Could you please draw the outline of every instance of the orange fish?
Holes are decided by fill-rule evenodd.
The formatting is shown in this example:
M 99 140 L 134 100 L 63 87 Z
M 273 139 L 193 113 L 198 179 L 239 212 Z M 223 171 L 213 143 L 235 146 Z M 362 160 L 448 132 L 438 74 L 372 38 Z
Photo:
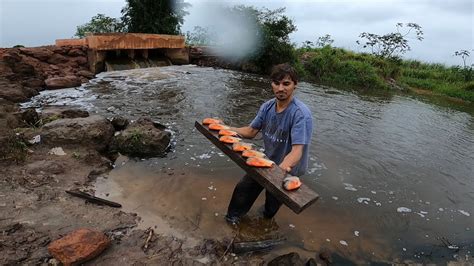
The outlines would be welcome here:
M 209 129 L 214 130 L 230 129 L 228 128 L 230 127 L 222 124 L 215 123 L 209 124 Z
M 241 139 L 239 138 L 234 137 L 230 136 L 222 136 L 218 139 L 222 142 L 231 144 L 234 143 L 240 142 Z
M 206 118 L 204 119 L 203 119 L 202 123 L 203 125 L 214 124 L 222 124 L 223 122 L 223 121 L 217 118 Z
M 218 133 L 219 135 L 230 136 L 238 136 L 238 133 L 234 131 L 226 129 L 221 129 Z
M 240 142 L 238 143 L 233 144 L 233 151 L 240 152 L 247 150 L 251 150 L 252 149 L 252 145 L 253 144 L 249 143 Z
M 274 163 L 273 161 L 266 159 L 258 157 L 251 157 L 246 160 L 246 164 L 251 166 L 258 167 L 272 167 Z
M 290 176 L 283 179 L 283 188 L 289 191 L 298 189 L 301 185 L 302 184 L 299 178 L 295 176 Z
M 255 157 L 264 158 L 265 156 L 265 154 L 261 152 L 253 150 L 245 150 L 242 152 L 242 156 L 245 157 Z

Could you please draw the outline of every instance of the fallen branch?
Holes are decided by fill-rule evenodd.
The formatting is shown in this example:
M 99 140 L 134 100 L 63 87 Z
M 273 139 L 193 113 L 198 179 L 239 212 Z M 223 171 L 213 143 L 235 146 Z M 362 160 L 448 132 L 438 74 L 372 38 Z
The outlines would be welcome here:
M 147 229 L 148 233 L 148 236 L 142 248 L 143 248 L 143 251 L 146 251 L 148 249 L 148 245 L 154 234 L 154 231 L 151 227 Z
M 273 239 L 258 241 L 241 242 L 233 243 L 233 252 L 237 254 L 239 253 L 243 253 L 257 251 L 267 250 L 273 248 L 274 246 L 282 244 L 285 240 L 284 238 L 282 239 Z
M 219 260 L 219 261 L 223 261 L 222 260 L 226 255 L 230 249 L 234 242 L 240 230 L 240 228 L 234 235 L 234 236 L 228 245 L 225 251 Z
M 65 192 L 67 193 L 74 196 L 86 199 L 87 200 L 92 203 L 104 205 L 108 205 L 109 206 L 118 208 L 122 207 L 122 205 L 118 203 L 110 201 L 100 198 L 94 196 L 84 192 L 77 190 L 69 190 Z

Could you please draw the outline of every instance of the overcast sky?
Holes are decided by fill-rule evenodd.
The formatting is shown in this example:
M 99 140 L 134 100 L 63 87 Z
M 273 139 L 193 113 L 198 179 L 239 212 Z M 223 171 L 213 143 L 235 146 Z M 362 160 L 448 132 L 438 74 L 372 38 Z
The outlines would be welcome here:
M 285 1 L 278 0 L 270 1 L 247 0 L 235 1 L 210 1 L 188 0 L 192 5 L 183 27 L 183 31 L 191 30 L 196 25 L 222 24 L 222 19 L 210 9 L 223 2 L 229 5 L 242 4 L 273 9 L 286 6 L 286 13 L 296 24 L 298 31 L 291 35 L 291 40 L 299 45 L 306 40 L 315 41 L 318 36 L 330 33 L 335 41 L 333 45 L 361 52 L 361 48 L 354 43 L 361 32 L 368 32 L 382 34 L 394 31 L 396 22 L 413 22 L 422 25 L 425 39 L 421 42 L 411 40 L 412 51 L 406 54 L 405 58 L 418 59 L 424 61 L 458 65 L 462 60 L 453 56 L 454 51 L 462 49 L 470 50 L 474 57 L 473 45 L 474 41 L 473 29 L 474 21 L 473 1 L 468 0 L 323 0 L 305 1 L 301 0 Z M 36 46 L 53 44 L 55 39 L 68 38 L 73 37 L 77 26 L 88 22 L 92 16 L 102 13 L 112 17 L 120 17 L 120 10 L 125 4 L 125 0 L 0 0 L 0 47 L 10 47 L 17 44 L 28 46 Z

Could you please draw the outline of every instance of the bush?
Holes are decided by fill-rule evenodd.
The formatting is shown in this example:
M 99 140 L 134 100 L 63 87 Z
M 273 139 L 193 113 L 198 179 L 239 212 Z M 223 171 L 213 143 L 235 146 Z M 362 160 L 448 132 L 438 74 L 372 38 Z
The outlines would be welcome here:
M 462 90 L 474 92 L 474 81 L 471 81 L 467 83 L 461 88 Z
M 21 137 L 17 136 L 13 131 L 9 131 L 5 136 L 0 136 L 0 160 L 19 162 L 22 162 L 26 160 L 27 152 L 28 149 L 26 144 Z
M 336 82 L 342 84 L 348 85 L 352 87 L 366 88 L 373 89 L 387 88 L 384 82 L 384 80 L 379 77 L 375 68 L 370 64 L 366 62 L 357 61 L 353 60 L 347 60 L 339 63 L 333 77 L 327 77 L 332 79 Z

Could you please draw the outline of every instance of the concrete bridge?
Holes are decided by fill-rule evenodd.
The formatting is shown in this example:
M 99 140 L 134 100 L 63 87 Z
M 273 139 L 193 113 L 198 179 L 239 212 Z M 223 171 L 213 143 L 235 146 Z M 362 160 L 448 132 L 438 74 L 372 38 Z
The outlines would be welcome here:
M 164 57 L 170 60 L 172 64 L 189 64 L 189 52 L 185 45 L 185 41 L 184 36 L 172 35 L 151 34 L 131 33 L 103 33 L 89 35 L 82 39 L 60 39 L 56 40 L 56 46 L 88 46 L 88 59 L 90 70 L 94 73 L 98 73 L 105 70 L 105 62 L 109 59 L 123 58 L 136 59 L 162 58 Z

